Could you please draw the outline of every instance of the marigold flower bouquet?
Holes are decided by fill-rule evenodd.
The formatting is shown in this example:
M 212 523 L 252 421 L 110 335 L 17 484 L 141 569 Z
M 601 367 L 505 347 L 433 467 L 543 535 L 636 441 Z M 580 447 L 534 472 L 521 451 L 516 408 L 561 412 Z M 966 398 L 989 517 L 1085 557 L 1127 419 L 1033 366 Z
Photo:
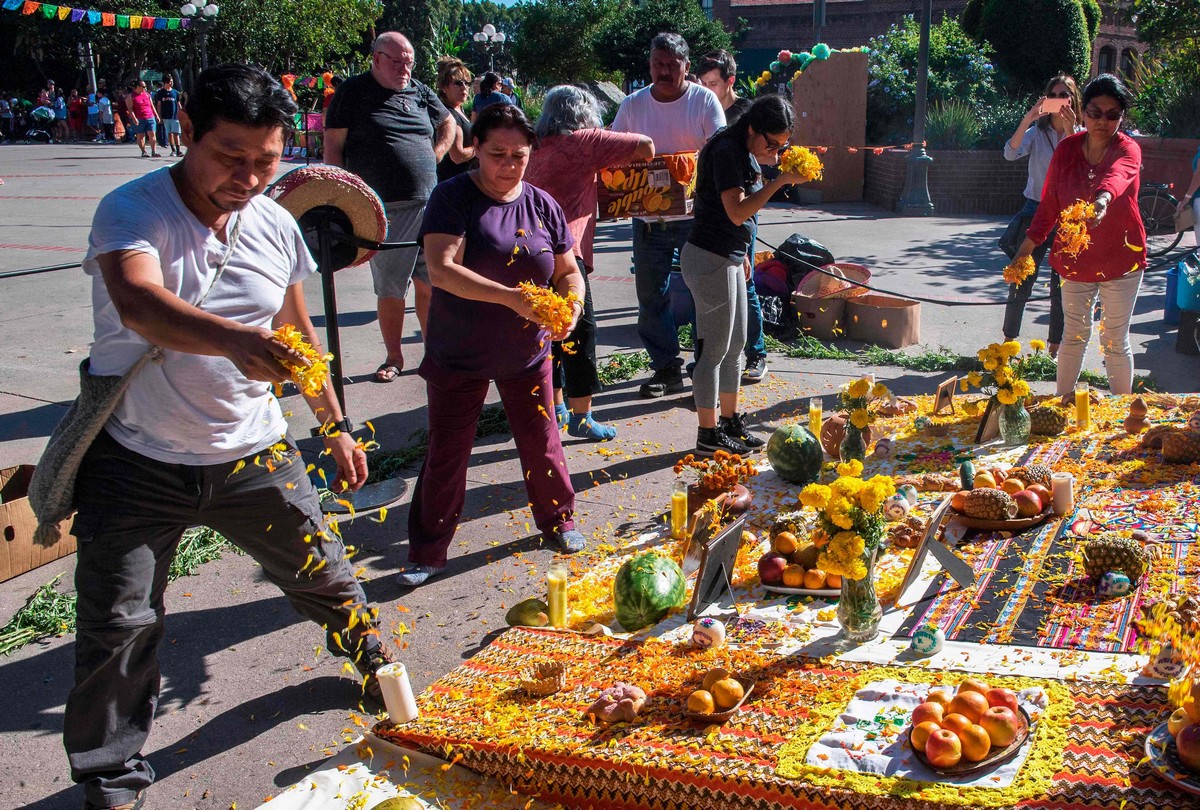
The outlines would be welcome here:
M 689 514 L 693 513 L 702 503 L 726 495 L 725 509 L 737 514 L 749 507 L 751 496 L 744 486 L 745 482 L 758 474 L 757 466 L 738 455 L 719 450 L 710 458 L 699 458 L 690 453 L 675 463 L 673 470 L 677 476 L 688 474 L 696 480 L 689 487 Z
M 1002 407 L 999 414 L 999 427 L 1001 436 L 1006 444 L 1023 444 L 1029 440 L 1030 416 L 1024 406 L 1025 399 L 1032 393 L 1028 382 L 1024 379 L 1031 364 L 1039 361 L 1046 346 L 1043 341 L 1035 340 L 1029 342 L 1033 352 L 1022 356 L 1022 347 L 1019 341 L 1009 341 L 1002 343 L 993 343 L 978 351 L 977 356 L 983 366 L 983 372 L 973 371 L 958 384 L 965 393 L 971 386 L 979 388 L 997 401 Z
M 839 409 L 846 414 L 845 433 L 839 445 L 839 455 L 842 461 L 853 459 L 864 460 L 866 452 L 866 444 L 864 432 L 876 419 L 876 413 L 870 409 L 872 404 L 890 399 L 891 393 L 883 383 L 874 383 L 870 377 L 863 377 L 857 380 L 843 385 L 839 392 Z
M 802 182 L 809 182 L 822 179 L 824 166 L 815 153 L 803 146 L 793 146 L 784 151 L 780 157 L 778 165 L 779 170 L 785 173 L 796 174 L 803 178 Z
M 333 357 L 332 353 L 319 354 L 305 339 L 302 333 L 293 324 L 284 324 L 273 332 L 274 339 L 300 354 L 310 362 L 308 366 L 279 361 L 289 372 L 298 389 L 306 396 L 317 396 L 323 390 L 329 375 L 328 363 Z
M 530 282 L 520 282 L 517 286 L 526 302 L 530 304 L 535 319 L 553 334 L 563 332 L 569 327 L 574 314 L 574 303 L 581 301 L 577 294 L 572 291 L 565 298 L 552 289 L 536 285 Z
M 838 478 L 829 485 L 810 484 L 801 491 L 799 498 L 802 505 L 817 512 L 820 551 L 816 565 L 823 571 L 841 575 L 842 582 L 837 614 L 848 639 L 861 642 L 875 637 L 882 614 L 875 588 L 874 567 L 878 551 L 883 544 L 885 524 L 883 508 L 885 500 L 896 492 L 894 480 L 890 476 L 877 475 L 868 480 L 862 479 L 863 463 L 855 459 L 837 465 Z

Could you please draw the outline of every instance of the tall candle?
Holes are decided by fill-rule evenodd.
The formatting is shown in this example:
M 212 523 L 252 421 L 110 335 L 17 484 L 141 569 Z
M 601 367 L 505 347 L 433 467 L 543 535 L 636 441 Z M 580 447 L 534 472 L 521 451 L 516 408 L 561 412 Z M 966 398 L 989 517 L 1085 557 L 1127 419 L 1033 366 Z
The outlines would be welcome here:
M 809 430 L 816 436 L 820 436 L 823 418 L 823 404 L 821 398 L 811 398 L 809 404 Z
M 671 538 L 677 540 L 681 540 L 686 538 L 688 526 L 687 489 L 687 482 L 681 478 L 677 478 L 674 483 L 671 498 Z
M 1084 382 L 1080 382 L 1076 384 L 1074 391 L 1075 395 L 1076 419 L 1077 425 L 1080 430 L 1090 430 L 1090 389 L 1088 383 Z
M 567 628 L 568 602 L 568 590 L 569 570 L 565 562 L 556 561 L 551 563 L 548 575 L 548 604 L 550 624 L 556 628 Z
M 1059 516 L 1071 514 L 1074 510 L 1075 504 L 1073 489 L 1073 477 L 1070 473 L 1062 472 L 1054 472 L 1051 476 L 1051 488 L 1054 513 Z
M 418 717 L 418 711 L 404 663 L 391 663 L 377 669 L 376 674 L 383 696 L 386 709 L 392 724 L 401 724 L 413 721 Z

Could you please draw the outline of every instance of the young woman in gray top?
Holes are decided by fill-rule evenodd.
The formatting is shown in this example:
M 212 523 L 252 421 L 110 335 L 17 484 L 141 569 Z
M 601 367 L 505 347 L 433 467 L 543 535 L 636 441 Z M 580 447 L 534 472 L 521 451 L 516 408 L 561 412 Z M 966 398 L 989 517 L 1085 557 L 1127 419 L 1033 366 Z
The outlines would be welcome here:
M 1061 139 L 1076 132 L 1080 114 L 1080 94 L 1075 80 L 1067 74 L 1058 74 L 1048 82 L 1043 96 L 1030 108 L 1004 147 L 1004 157 L 1012 162 L 1028 155 L 1028 178 L 1024 192 L 1025 204 L 1009 225 L 1002 242 L 1011 256 L 1022 241 L 1041 199 L 1044 180 L 1054 151 Z M 1031 295 L 1038 276 L 1038 269 L 1020 285 L 1010 285 L 1003 326 L 1004 340 L 1014 340 L 1019 337 L 1025 306 Z M 1051 302 L 1048 349 L 1051 356 L 1055 357 L 1063 334 L 1063 311 L 1058 275 L 1051 272 L 1050 288 Z M 1034 267 L 1039 268 L 1053 240 L 1053 232 L 1048 240 L 1033 251 Z M 1057 111 L 1050 110 L 1061 104 Z

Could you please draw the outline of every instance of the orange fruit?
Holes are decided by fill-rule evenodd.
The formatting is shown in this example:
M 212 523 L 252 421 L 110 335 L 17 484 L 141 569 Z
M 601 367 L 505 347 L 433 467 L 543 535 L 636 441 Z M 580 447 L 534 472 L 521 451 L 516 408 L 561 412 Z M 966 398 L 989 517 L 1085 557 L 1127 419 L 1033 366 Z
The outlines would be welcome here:
M 937 703 L 941 705 L 945 713 L 948 713 L 948 707 L 954 695 L 948 689 L 942 688 L 931 689 L 924 702 Z
M 962 512 L 964 507 L 966 498 L 968 493 L 965 489 L 954 494 L 951 498 L 950 506 L 955 511 Z
M 841 586 L 842 578 L 840 574 L 826 573 L 826 587 L 831 588 L 840 588 Z
M 712 713 L 714 710 L 714 700 L 712 694 L 705 690 L 697 690 L 690 695 L 687 702 L 687 707 L 689 711 L 697 713 Z
M 990 688 L 988 684 L 977 678 L 966 678 L 959 686 L 957 691 L 959 694 L 972 691 L 977 692 L 986 696 L 986 694 Z
M 962 715 L 969 719 L 972 724 L 977 723 L 985 711 L 990 707 L 985 696 L 977 692 L 960 692 L 951 702 L 948 708 L 948 712 Z
M 913 726 L 910 734 L 911 742 L 914 749 L 921 751 L 925 750 L 926 742 L 931 734 L 939 728 L 938 723 L 931 721 L 926 721 Z
M 973 724 L 968 718 L 960 714 L 954 713 L 950 713 L 945 716 L 940 724 L 942 728 L 947 729 L 957 734 L 962 730 Z
M 1011 495 L 1014 495 L 1018 492 L 1022 491 L 1025 487 L 1024 482 L 1016 478 L 1006 478 L 1001 485 L 1001 489 Z
M 786 566 L 783 573 L 783 584 L 787 587 L 797 588 L 802 587 L 806 579 L 807 572 L 800 566 L 795 564 L 791 564 Z
M 803 574 L 804 587 L 808 589 L 820 589 L 825 587 L 827 576 L 825 572 L 818 569 L 809 569 Z
M 726 678 L 713 684 L 711 691 L 716 707 L 724 711 L 732 708 L 744 697 L 744 690 L 740 683 L 732 678 Z
M 711 692 L 714 684 L 719 681 L 729 678 L 732 674 L 729 670 L 720 667 L 716 667 L 709 671 L 703 679 L 702 686 L 703 690 Z
M 784 555 L 790 555 L 794 553 L 799 549 L 799 545 L 797 537 L 792 532 L 783 531 L 776 535 L 773 542 L 774 551 Z
M 970 762 L 978 762 L 987 757 L 991 747 L 991 740 L 984 728 L 977 724 L 971 724 L 961 731 L 957 732 L 961 742 L 963 758 Z

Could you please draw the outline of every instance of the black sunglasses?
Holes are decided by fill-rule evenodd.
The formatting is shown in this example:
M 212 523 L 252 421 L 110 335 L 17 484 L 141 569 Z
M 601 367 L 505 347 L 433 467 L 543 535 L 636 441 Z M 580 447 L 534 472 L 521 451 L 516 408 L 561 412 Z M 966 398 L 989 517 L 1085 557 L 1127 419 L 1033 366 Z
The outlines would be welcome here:
M 1112 122 L 1119 121 L 1124 114 L 1120 111 L 1111 110 L 1106 112 L 1090 107 L 1085 110 L 1085 113 L 1089 119 L 1096 121 L 1103 119 Z
M 464 89 L 469 87 L 471 83 L 467 80 L 451 80 L 450 84 Z

